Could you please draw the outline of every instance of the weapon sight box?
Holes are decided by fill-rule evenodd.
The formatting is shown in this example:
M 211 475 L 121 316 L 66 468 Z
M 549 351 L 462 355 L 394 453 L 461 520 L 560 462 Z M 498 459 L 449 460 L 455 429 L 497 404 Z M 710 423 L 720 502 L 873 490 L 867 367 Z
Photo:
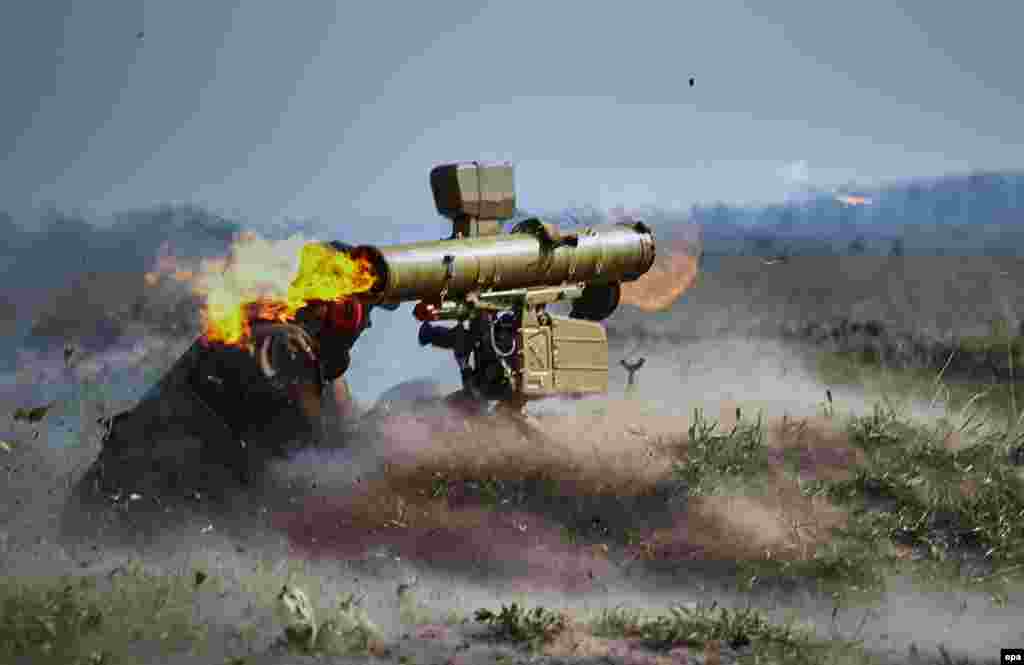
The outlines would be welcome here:
M 514 169 L 511 164 L 486 164 L 479 162 L 465 162 L 442 165 L 434 168 L 429 176 L 438 213 L 454 221 L 456 235 L 490 235 L 500 231 L 500 222 L 512 218 L 515 213 Z

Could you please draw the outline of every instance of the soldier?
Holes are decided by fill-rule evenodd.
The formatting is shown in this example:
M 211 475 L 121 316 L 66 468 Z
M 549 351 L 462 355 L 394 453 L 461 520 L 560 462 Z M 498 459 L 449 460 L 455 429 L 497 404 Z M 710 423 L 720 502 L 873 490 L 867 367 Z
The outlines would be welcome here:
M 472 319 L 467 328 L 460 324 L 452 327 L 446 327 L 428 322 L 422 324 L 419 333 L 419 344 L 453 351 L 461 374 L 463 390 L 449 398 L 449 402 L 464 408 L 471 412 L 478 411 L 490 400 L 498 400 L 500 406 L 509 408 L 513 411 L 521 411 L 524 404 L 516 400 L 514 390 L 505 371 L 504 359 L 513 353 L 516 347 L 516 333 L 517 320 L 514 314 L 507 311 L 493 315 L 486 313 Z
M 293 323 L 253 321 L 248 345 L 210 344 L 200 337 L 135 407 L 104 422 L 106 430 L 100 455 L 81 483 L 85 496 L 173 491 L 208 491 L 225 487 L 231 481 L 247 483 L 267 459 L 285 455 L 294 447 L 320 442 L 327 427 L 351 416 L 352 403 L 344 375 L 349 365 L 351 347 L 369 324 L 369 307 L 353 299 L 340 302 L 310 304 Z

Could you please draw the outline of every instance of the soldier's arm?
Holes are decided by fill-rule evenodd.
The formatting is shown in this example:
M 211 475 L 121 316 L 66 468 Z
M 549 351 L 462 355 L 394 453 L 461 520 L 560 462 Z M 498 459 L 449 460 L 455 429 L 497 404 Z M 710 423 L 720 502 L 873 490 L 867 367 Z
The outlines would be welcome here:
M 441 349 L 450 350 L 455 349 L 456 343 L 456 337 L 455 328 L 451 328 L 426 322 L 424 322 L 420 328 L 418 337 L 419 343 L 423 346 L 430 345 Z

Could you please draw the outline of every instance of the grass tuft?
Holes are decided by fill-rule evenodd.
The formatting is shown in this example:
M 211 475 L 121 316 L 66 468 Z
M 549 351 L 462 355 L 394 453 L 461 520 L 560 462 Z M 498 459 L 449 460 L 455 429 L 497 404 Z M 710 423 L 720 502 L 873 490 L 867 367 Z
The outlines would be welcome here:
M 794 619 L 781 624 L 773 623 L 761 612 L 752 608 L 730 609 L 713 604 L 673 605 L 666 614 L 645 613 L 622 607 L 605 610 L 591 621 L 589 627 L 595 635 L 612 638 L 621 637 L 638 639 L 652 649 L 665 650 L 683 646 L 704 650 L 705 659 L 711 659 L 710 653 L 719 652 L 722 645 L 735 652 L 738 662 L 770 662 L 785 665 L 804 665 L 828 663 L 870 663 L 859 643 L 834 632 L 829 641 L 817 639 L 813 627 L 799 623 Z
M 351 655 L 366 654 L 375 651 L 383 640 L 382 633 L 369 617 L 360 602 L 349 593 L 339 601 L 332 615 L 319 626 L 314 647 L 314 653 L 329 655 Z
M 567 627 L 568 621 L 566 615 L 537 606 L 531 611 L 516 603 L 501 606 L 500 612 L 495 613 L 487 609 L 480 609 L 475 612 L 474 618 L 477 622 L 487 624 L 498 638 L 518 643 L 524 643 L 534 650 L 552 640 Z
M 356 599 L 353 594 L 345 594 L 331 611 L 319 611 L 303 589 L 292 584 L 284 584 L 278 595 L 278 613 L 284 625 L 284 634 L 278 642 L 289 651 L 297 654 L 334 656 L 367 654 L 381 644 L 383 638 L 379 629 L 372 621 L 361 605 L 361 599 Z M 326 619 L 319 621 L 317 617 L 326 615 Z
M 684 461 L 674 462 L 673 469 L 675 477 L 687 486 L 690 496 L 721 494 L 731 484 L 729 480 L 740 478 L 746 481 L 754 480 L 769 468 L 767 449 L 765 445 L 765 430 L 761 415 L 752 423 L 744 423 L 737 408 L 737 422 L 729 432 L 720 431 L 718 423 L 706 420 L 701 410 L 697 409 L 694 413 L 694 419 L 688 430 L 688 440 Z

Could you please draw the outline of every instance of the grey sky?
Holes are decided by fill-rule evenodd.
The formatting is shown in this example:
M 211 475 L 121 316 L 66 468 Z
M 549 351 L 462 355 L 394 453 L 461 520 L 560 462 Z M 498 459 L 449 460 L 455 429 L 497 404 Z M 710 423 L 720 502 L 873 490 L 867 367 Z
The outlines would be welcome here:
M 4 102 L 0 107 L 0 207 L 16 211 L 44 202 L 101 213 L 164 201 L 192 201 L 263 222 L 286 216 L 318 217 L 341 228 L 354 213 L 414 224 L 435 218 L 426 175 L 435 162 L 469 159 L 507 159 L 516 163 L 521 206 L 542 210 L 574 205 L 682 205 L 719 199 L 732 202 L 782 198 L 791 164 L 806 161 L 809 180 L 823 184 L 933 175 L 976 168 L 1018 168 L 1024 149 L 1022 50 L 1015 32 L 1024 21 L 1024 3 L 846 2 L 543 2 L 536 0 L 509 2 L 366 3 L 175 0 L 6 2 L 0 13 L 0 59 Z

